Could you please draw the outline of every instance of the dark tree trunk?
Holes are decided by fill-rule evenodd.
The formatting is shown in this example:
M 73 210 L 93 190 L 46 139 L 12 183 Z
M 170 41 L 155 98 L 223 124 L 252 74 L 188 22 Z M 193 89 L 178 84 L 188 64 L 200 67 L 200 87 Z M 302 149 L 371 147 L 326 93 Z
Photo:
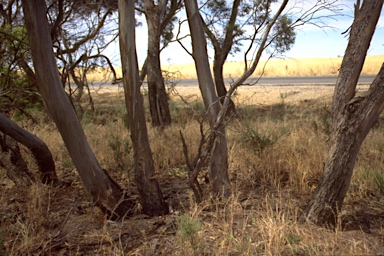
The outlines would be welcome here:
M 318 225 L 331 224 L 335 224 L 351 181 L 353 170 L 360 147 L 365 138 L 382 111 L 384 102 L 384 63 L 379 73 L 371 85 L 369 91 L 362 97 L 356 96 L 356 87 L 365 59 L 367 51 L 382 9 L 383 1 L 369 0 L 365 0 L 361 7 L 356 5 L 355 14 L 355 18 L 351 28 L 349 43 L 346 50 L 340 70 L 334 93 L 332 115 L 332 129 L 328 154 L 325 164 L 323 177 L 316 190 L 312 198 L 306 207 L 303 218 Z
M 148 50 L 146 63 L 149 103 L 152 122 L 152 126 L 160 126 L 169 125 L 171 122 L 171 118 L 168 103 L 168 97 L 165 90 L 165 87 L 160 64 L 160 35 L 161 19 L 160 15 L 162 6 L 160 4 L 156 5 L 154 4 L 153 0 L 144 0 L 145 8 L 145 13 L 148 26 Z
M 218 96 L 220 99 L 221 104 L 223 104 L 226 96 L 227 94 L 227 90 L 225 86 L 225 83 L 223 75 L 223 66 L 225 61 L 225 57 L 223 61 L 219 56 L 216 56 L 220 54 L 215 52 L 215 57 L 213 65 L 213 71 L 216 89 Z M 234 114 L 236 114 L 236 111 L 234 102 L 230 99 L 229 107 L 228 108 L 227 115 Z
M 135 177 L 143 208 L 144 213 L 151 216 L 163 215 L 168 213 L 168 207 L 164 200 L 159 186 L 155 176 L 153 161 L 147 131 L 144 106 L 143 97 L 140 91 L 140 80 L 137 59 L 135 44 L 135 27 L 134 0 L 119 0 L 119 12 L 120 50 L 122 65 L 125 96 L 129 125 L 134 152 L 135 168 Z
M 119 185 L 113 181 L 101 167 L 87 141 L 84 133 L 74 110 L 62 86 L 54 54 L 47 17 L 47 8 L 44 0 L 22 0 L 24 16 L 36 77 L 40 92 L 49 112 L 59 131 L 67 148 L 73 162 L 77 169 L 86 189 L 90 192 L 96 205 L 100 207 L 103 212 L 113 219 L 118 219 L 122 218 L 132 210 L 132 205 L 125 199 L 125 195 Z
M 52 183 L 56 183 L 58 180 L 55 169 L 55 164 L 52 155 L 50 151 L 44 142 L 34 135 L 25 130 L 4 115 L 0 113 L 0 131 L 7 135 L 11 137 L 16 141 L 22 144 L 28 148 L 32 153 L 35 159 L 39 169 L 41 176 L 41 181 L 46 184 Z
M 189 26 L 191 33 L 193 53 L 198 79 L 200 89 L 208 116 L 211 129 L 215 126 L 216 120 L 221 108 L 219 99 L 216 92 L 209 64 L 207 52 L 207 47 L 202 20 L 198 9 L 197 0 L 185 0 L 185 4 L 187 12 Z M 223 197 L 227 197 L 231 194 L 229 177 L 228 174 L 228 156 L 226 134 L 224 125 L 220 125 L 220 127 L 217 131 L 217 135 L 213 144 L 211 155 L 209 170 L 212 190 L 215 196 Z
M 32 174 L 29 170 L 25 161 L 20 152 L 19 146 L 18 146 L 17 142 L 10 137 L 4 134 L 0 133 L 0 145 L 1 149 L 0 154 L 0 164 L 6 171 L 6 176 L 10 179 L 17 185 L 27 186 L 31 185 L 34 180 L 34 178 Z

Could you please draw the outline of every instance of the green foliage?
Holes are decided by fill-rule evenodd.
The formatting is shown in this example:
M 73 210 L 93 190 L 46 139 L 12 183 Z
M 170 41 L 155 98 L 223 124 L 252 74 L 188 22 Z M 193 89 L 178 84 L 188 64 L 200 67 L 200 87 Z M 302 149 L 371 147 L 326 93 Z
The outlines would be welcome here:
M 37 107 L 41 110 L 42 104 L 41 98 L 37 90 L 37 89 L 31 82 L 27 76 L 18 65 L 22 61 L 26 63 L 30 62 L 30 57 L 28 44 L 27 40 L 26 29 L 22 27 L 7 25 L 0 29 L 2 33 L 0 33 L 0 107 L 3 112 L 16 111 L 16 114 L 28 114 L 26 110 Z
M 366 187 L 369 187 L 370 191 L 376 191 L 379 195 L 384 195 L 384 174 L 380 171 L 372 169 L 367 167 L 360 168 L 358 168 L 356 172 L 361 172 L 362 175 L 361 178 L 364 183 L 367 184 Z
M 293 234 L 287 234 L 285 238 L 287 244 L 299 244 L 301 240 L 301 237 L 297 235 Z
M 376 187 L 381 195 L 384 195 L 384 174 L 377 172 L 373 172 L 373 179 L 374 183 L 376 186 Z
M 34 108 L 42 109 L 42 102 L 40 94 L 38 92 L 36 87 L 32 85 L 24 73 L 17 71 L 12 71 L 8 70 L 4 72 L 1 72 L 0 79 L 0 107 L 3 112 L 8 112 L 12 110 L 16 110 L 20 112 L 25 114 L 26 110 Z M 7 69 L 5 66 L 2 70 Z
M 278 1 L 276 0 L 264 1 L 260 0 L 252 1 L 241 1 L 239 5 L 236 20 L 232 28 L 234 37 L 233 42 L 225 42 L 230 18 L 231 18 L 233 7 L 233 1 L 215 0 L 214 1 L 200 2 L 202 7 L 201 12 L 204 19 L 205 23 L 220 44 L 229 43 L 233 44 L 231 51 L 232 54 L 239 52 L 242 45 L 242 41 L 248 40 L 253 37 L 252 32 L 248 35 L 247 31 L 258 31 L 256 37 L 256 41 L 261 40 L 261 36 L 265 31 L 266 25 L 272 21 L 272 13 L 273 15 L 272 5 Z M 281 54 L 290 50 L 295 41 L 296 34 L 292 25 L 293 21 L 288 15 L 282 15 L 277 20 L 269 34 L 269 47 L 274 54 Z M 246 29 L 246 27 L 251 27 L 251 29 Z
M 66 157 L 68 158 L 63 159 L 62 166 L 64 168 L 74 168 L 74 165 L 72 159 L 70 157 Z
M 284 135 L 285 135 L 287 131 L 285 127 L 284 127 L 277 129 L 269 129 L 262 131 L 257 128 L 253 128 L 248 125 L 247 125 L 241 135 L 240 141 L 246 145 L 250 148 L 255 152 L 262 152 L 264 149 L 273 145 Z
M 296 36 L 294 29 L 291 25 L 292 25 L 292 19 L 285 15 L 284 15 L 279 18 L 274 27 L 274 31 L 275 33 L 274 38 L 272 42 L 272 46 L 279 54 L 289 51 L 295 42 Z
M 202 226 L 202 222 L 198 220 L 193 219 L 190 215 L 186 214 L 182 215 L 181 215 L 179 219 L 177 224 L 181 240 L 182 245 L 186 246 L 191 247 L 195 254 L 197 253 L 198 249 L 202 247 L 202 243 L 199 239 L 198 232 L 201 230 Z

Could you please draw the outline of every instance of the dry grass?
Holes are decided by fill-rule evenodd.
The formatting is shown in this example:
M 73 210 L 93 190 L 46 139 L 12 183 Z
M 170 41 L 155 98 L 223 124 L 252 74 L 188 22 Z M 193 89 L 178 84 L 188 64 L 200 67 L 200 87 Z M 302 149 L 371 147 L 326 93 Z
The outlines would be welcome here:
M 183 131 L 192 156 L 197 149 L 199 129 L 193 114 L 202 115 L 203 111 L 197 88 L 185 87 L 177 88 L 178 93 L 196 109 L 191 109 L 183 103 L 178 95 L 171 96 L 172 126 L 162 130 L 155 129 L 149 126 L 149 133 L 156 169 L 165 198 L 174 211 L 168 216 L 151 218 L 141 215 L 117 223 L 106 220 L 100 211 L 91 204 L 59 135 L 52 122 L 39 112 L 32 112 L 41 123 L 35 125 L 21 119 L 22 124 L 45 141 L 53 153 L 60 179 L 72 180 L 70 187 L 49 187 L 37 183 L 27 188 L 15 187 L 2 172 L 0 249 L 9 255 L 331 255 L 373 255 L 382 254 L 384 250 L 384 170 L 383 166 L 384 146 L 383 126 L 378 124 L 363 145 L 343 211 L 340 215 L 340 225 L 332 230 L 298 222 L 297 218 L 313 191 L 321 174 L 326 151 L 327 134 L 329 130 L 329 109 L 333 87 L 327 86 L 265 86 L 239 88 L 235 97 L 239 117 L 228 124 L 229 167 L 233 197 L 223 202 L 209 200 L 199 205 L 194 204 L 192 193 L 188 186 L 186 169 L 178 132 Z M 101 164 L 132 196 L 137 198 L 132 172 L 132 155 L 128 130 L 124 127 L 125 113 L 122 89 L 110 88 L 101 90 L 94 94 L 96 111 L 83 113 L 81 120 L 91 146 Z M 26 149 L 22 149 L 31 169 L 36 172 L 36 168 Z M 203 188 L 207 191 L 209 185 L 204 183 Z M 360 91 L 366 90 L 367 86 L 361 86 Z
M 342 61 L 342 57 L 338 58 L 312 58 L 304 59 L 276 59 L 270 60 L 266 65 L 266 61 L 261 61 L 252 77 L 259 77 L 262 73 L 263 68 L 265 65 L 264 74 L 262 75 L 269 77 L 303 76 L 336 76 L 340 67 Z M 174 72 L 179 79 L 196 79 L 195 65 L 192 63 L 187 64 L 177 64 L 163 65 L 162 70 L 170 72 Z M 381 67 L 384 57 L 384 55 L 367 56 L 362 72 L 362 75 L 376 75 Z M 224 77 L 229 78 L 231 77 L 236 78 L 242 74 L 244 69 L 244 63 L 240 62 L 227 62 L 224 66 Z M 90 81 L 102 81 L 111 80 L 110 74 L 106 73 L 106 70 L 99 69 L 88 76 Z M 116 71 L 119 77 L 121 77 L 121 68 L 116 67 Z

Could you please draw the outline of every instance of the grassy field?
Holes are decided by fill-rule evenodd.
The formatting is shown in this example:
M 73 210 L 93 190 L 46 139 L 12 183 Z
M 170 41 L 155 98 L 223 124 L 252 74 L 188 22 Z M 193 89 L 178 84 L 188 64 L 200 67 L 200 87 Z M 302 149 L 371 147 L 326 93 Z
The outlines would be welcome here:
M 265 67 L 263 76 L 272 77 L 299 76 L 337 76 L 342 60 L 341 56 L 340 58 L 294 59 L 288 59 L 270 60 L 267 64 L 265 61 L 261 61 L 253 76 L 251 77 L 259 77 L 262 73 L 263 67 Z M 177 78 L 182 79 L 196 79 L 196 73 L 194 63 L 188 64 L 177 64 L 163 65 L 162 68 L 165 71 L 176 73 Z M 374 56 L 368 56 L 361 74 L 365 75 L 376 75 L 378 72 L 384 60 L 384 55 L 376 55 Z M 238 62 L 227 62 L 224 67 L 224 76 L 229 78 L 230 77 L 236 78 L 240 76 L 244 69 L 244 63 Z M 107 76 L 106 72 L 100 69 L 94 73 L 89 75 L 90 81 L 99 81 L 104 80 Z M 116 70 L 119 77 L 121 77 L 121 68 L 116 67 Z
M 44 140 L 52 151 L 60 179 L 70 181 L 70 185 L 63 187 L 50 187 L 37 183 L 29 187 L 17 187 L 1 172 L 1 209 L 0 246 L 1 254 L 12 255 L 376 255 L 384 253 L 384 127 L 380 120 L 363 144 L 355 169 L 350 189 L 339 217 L 339 226 L 329 229 L 298 222 L 297 218 L 313 192 L 320 177 L 327 148 L 326 144 L 330 130 L 330 110 L 332 86 L 260 86 L 239 88 L 234 97 L 237 108 L 238 117 L 228 120 L 229 168 L 233 197 L 223 202 L 208 200 L 200 205 L 194 203 L 192 191 L 188 186 L 188 176 L 178 131 L 183 132 L 192 157 L 198 148 L 199 129 L 196 118 L 202 118 L 204 110 L 200 95 L 196 88 L 178 87 L 170 93 L 170 105 L 173 122 L 171 126 L 162 130 L 152 128 L 148 122 L 151 146 L 160 184 L 165 198 L 172 208 L 172 212 L 169 216 L 150 218 L 141 214 L 139 204 L 136 217 L 119 222 L 107 221 L 98 208 L 92 205 L 90 196 L 85 191 L 57 130 L 52 122 L 45 114 L 38 111 L 29 111 L 40 122 L 36 123 L 20 118 L 19 123 Z M 105 88 L 94 92 L 95 112 L 90 111 L 85 97 L 82 105 L 86 111 L 79 116 L 90 144 L 102 166 L 134 199 L 138 198 L 133 179 L 133 163 L 129 132 L 125 125 L 126 115 L 122 90 L 118 88 Z M 34 162 L 26 149 L 21 149 L 32 171 L 38 172 Z M 209 186 L 202 178 L 201 182 L 206 192 Z M 360 86 L 358 92 L 364 92 L 368 86 Z

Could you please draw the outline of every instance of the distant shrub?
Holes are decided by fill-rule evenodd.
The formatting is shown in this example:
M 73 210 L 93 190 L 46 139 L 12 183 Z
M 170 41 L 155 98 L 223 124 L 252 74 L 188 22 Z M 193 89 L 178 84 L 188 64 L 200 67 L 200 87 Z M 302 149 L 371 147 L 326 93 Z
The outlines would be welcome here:
M 241 133 L 240 138 L 241 142 L 246 145 L 254 151 L 256 152 L 260 152 L 264 150 L 264 149 L 273 145 L 283 136 L 287 133 L 287 129 L 284 127 L 277 129 L 260 130 L 257 128 L 253 128 L 248 125 L 244 128 L 246 129 Z

